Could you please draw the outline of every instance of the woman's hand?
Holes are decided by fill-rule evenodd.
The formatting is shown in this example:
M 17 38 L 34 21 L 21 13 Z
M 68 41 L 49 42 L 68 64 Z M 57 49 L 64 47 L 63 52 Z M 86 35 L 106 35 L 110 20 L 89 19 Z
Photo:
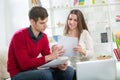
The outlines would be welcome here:
M 78 44 L 74 49 L 75 51 L 80 53 L 84 55 L 85 56 L 86 55 L 86 51 Z
M 65 63 L 57 66 L 58 69 L 63 70 L 63 71 L 67 69 L 67 62 L 65 62 Z

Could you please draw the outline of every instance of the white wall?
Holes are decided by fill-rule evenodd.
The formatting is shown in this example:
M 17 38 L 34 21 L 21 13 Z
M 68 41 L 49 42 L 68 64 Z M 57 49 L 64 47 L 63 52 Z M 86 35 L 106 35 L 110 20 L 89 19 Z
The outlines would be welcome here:
M 5 47 L 6 41 L 6 37 L 5 34 L 6 36 L 5 29 L 5 21 L 4 17 L 5 19 L 4 12 L 4 0 L 0 0 L 0 48 Z
M 29 9 L 28 0 L 0 0 L 0 25 L 1 23 L 0 27 L 0 31 L 1 29 L 0 34 L 0 48 L 4 48 L 8 47 L 10 40 L 14 32 L 18 29 L 22 27 L 26 27 L 29 26 L 28 13 Z

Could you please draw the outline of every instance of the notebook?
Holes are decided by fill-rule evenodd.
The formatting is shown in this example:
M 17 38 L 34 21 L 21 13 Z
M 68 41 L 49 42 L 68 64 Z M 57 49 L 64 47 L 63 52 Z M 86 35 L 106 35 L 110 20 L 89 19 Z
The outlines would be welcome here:
M 114 59 L 107 59 L 105 60 L 101 60 L 93 61 L 79 62 L 76 64 L 76 67 L 77 71 L 76 69 L 77 76 L 77 80 L 116 80 L 116 63 Z

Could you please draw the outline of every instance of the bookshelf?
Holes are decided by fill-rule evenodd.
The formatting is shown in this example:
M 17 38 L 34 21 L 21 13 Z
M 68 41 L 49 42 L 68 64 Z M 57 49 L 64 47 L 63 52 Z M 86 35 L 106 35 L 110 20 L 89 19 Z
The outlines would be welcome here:
M 88 26 L 90 32 L 95 44 L 95 53 L 96 51 L 99 54 L 104 54 L 104 53 L 112 55 L 111 52 L 113 52 L 112 47 L 112 34 L 110 33 L 117 33 L 115 32 L 120 31 L 119 24 L 120 26 L 120 21 L 117 21 L 117 16 L 120 16 L 120 0 L 83 0 L 84 2 L 82 4 L 78 2 L 75 3 L 76 0 L 44 0 L 39 0 L 41 1 L 41 5 L 47 9 L 49 14 L 49 17 L 48 28 L 46 32 L 49 32 L 47 33 L 50 38 L 55 35 L 63 35 L 63 31 L 64 27 L 69 11 L 73 9 L 80 9 L 83 13 Z M 106 36 L 108 40 L 105 42 L 100 41 L 102 40 L 101 33 L 107 33 L 107 36 Z M 30 5 L 30 7 L 32 7 L 31 3 L 29 3 Z M 96 50 L 99 50 L 100 47 L 100 51 L 99 52 Z M 98 49 L 96 49 L 97 47 Z

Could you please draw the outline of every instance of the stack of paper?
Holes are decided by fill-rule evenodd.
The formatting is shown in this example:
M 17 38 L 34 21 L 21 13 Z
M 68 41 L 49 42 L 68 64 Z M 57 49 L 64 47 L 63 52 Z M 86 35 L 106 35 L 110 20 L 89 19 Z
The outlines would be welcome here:
M 68 57 L 64 57 L 66 56 L 62 57 L 58 57 L 58 58 L 51 61 L 37 68 L 39 69 L 43 68 L 56 67 L 57 65 L 64 64 L 66 61 L 67 63 Z

